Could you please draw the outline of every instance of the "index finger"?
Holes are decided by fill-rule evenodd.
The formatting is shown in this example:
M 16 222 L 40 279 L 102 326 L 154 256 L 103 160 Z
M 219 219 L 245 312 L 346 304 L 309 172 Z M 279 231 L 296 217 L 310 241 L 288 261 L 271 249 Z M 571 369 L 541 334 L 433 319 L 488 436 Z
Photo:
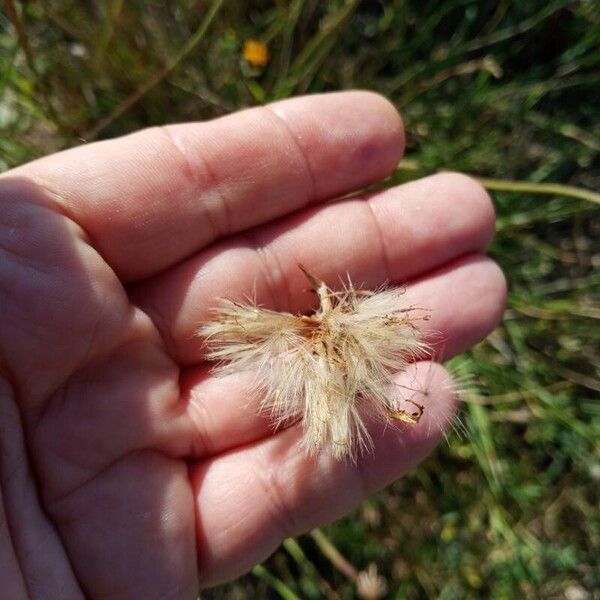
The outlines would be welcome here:
M 159 272 L 219 238 L 266 222 L 312 203 L 349 192 L 378 180 L 393 170 L 401 157 L 404 141 L 402 122 L 394 107 L 382 97 L 372 93 L 354 91 L 296 98 L 239 112 L 213 121 L 156 127 L 113 140 L 94 143 L 46 157 L 9 172 L 32 180 L 47 191 L 50 198 L 86 231 L 93 244 L 122 279 L 138 280 Z

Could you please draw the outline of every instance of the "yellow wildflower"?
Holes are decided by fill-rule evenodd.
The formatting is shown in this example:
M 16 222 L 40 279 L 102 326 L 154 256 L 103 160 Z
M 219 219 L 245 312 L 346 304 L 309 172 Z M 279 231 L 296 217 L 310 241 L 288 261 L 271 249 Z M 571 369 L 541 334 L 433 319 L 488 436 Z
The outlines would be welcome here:
M 249 64 L 255 67 L 262 67 L 267 64 L 269 57 L 267 46 L 262 42 L 250 39 L 245 41 L 243 49 L 243 57 Z

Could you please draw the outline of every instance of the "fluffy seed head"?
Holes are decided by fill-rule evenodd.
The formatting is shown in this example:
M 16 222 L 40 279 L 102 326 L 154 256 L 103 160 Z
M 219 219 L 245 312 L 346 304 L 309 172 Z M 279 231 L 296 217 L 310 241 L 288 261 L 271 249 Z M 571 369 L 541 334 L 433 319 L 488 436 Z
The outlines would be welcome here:
M 218 376 L 245 371 L 254 372 L 254 385 L 261 395 L 261 409 L 268 412 L 276 426 L 301 420 L 304 428 L 303 445 L 308 453 L 316 453 L 326 445 L 330 445 L 335 458 L 354 457 L 373 446 L 365 424 L 365 417 L 377 417 L 384 420 L 398 419 L 408 423 L 418 422 L 424 408 L 412 402 L 415 409 L 410 412 L 399 410 L 397 397 L 393 392 L 392 374 L 402 371 L 416 357 L 422 357 L 427 348 L 415 323 L 429 317 L 415 315 L 416 307 L 402 307 L 403 289 L 392 288 L 369 291 L 356 289 L 350 281 L 337 293 L 301 267 L 318 296 L 321 305 L 311 316 L 277 312 L 224 299 L 211 318 L 199 331 L 209 349 L 208 358 L 220 362 L 215 371 Z

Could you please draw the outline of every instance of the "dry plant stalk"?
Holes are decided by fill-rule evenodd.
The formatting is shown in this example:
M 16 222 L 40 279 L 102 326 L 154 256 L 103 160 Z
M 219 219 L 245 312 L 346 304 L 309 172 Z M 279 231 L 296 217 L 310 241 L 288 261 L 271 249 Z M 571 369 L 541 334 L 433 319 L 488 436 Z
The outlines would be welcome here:
M 315 454 L 329 443 L 336 459 L 355 458 L 360 452 L 372 449 L 372 441 L 365 423 L 365 418 L 394 419 L 414 424 L 421 418 L 423 407 L 409 399 L 401 399 L 411 404 L 411 412 L 400 410 L 391 375 L 405 369 L 412 360 L 423 355 L 427 347 L 415 322 L 429 317 L 414 315 L 415 307 L 400 308 L 403 289 L 383 288 L 375 291 L 357 290 L 349 280 L 341 291 L 335 292 L 300 266 L 319 298 L 320 307 L 310 316 L 278 312 L 225 299 L 198 333 L 205 338 L 209 352 L 207 358 L 221 363 L 214 369 L 217 376 L 247 371 L 254 372 L 254 387 L 262 394 L 261 409 L 269 413 L 276 427 L 302 419 L 304 431 L 303 444 L 308 454 Z

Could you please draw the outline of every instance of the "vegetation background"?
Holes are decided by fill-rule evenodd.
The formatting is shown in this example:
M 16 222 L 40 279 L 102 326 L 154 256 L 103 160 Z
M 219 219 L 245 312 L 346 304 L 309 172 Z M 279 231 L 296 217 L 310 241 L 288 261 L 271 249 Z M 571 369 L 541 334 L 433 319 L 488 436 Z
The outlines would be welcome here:
M 205 598 L 440 598 L 562 598 L 573 600 L 600 598 L 600 379 L 600 194 L 600 4 L 592 0 L 329 0 L 229 0 L 6 1 L 0 15 L 0 171 L 69 145 L 114 136 L 156 123 L 210 118 L 244 107 L 298 94 L 357 87 L 373 89 L 389 97 L 405 115 L 408 155 L 388 184 L 440 170 L 457 169 L 482 178 L 493 194 L 498 214 L 498 234 L 491 253 L 508 275 L 511 295 L 504 322 L 487 340 L 450 365 L 466 384 L 461 431 L 455 433 L 419 469 L 374 497 L 346 519 L 285 544 L 268 561 L 240 580 L 206 593 Z

